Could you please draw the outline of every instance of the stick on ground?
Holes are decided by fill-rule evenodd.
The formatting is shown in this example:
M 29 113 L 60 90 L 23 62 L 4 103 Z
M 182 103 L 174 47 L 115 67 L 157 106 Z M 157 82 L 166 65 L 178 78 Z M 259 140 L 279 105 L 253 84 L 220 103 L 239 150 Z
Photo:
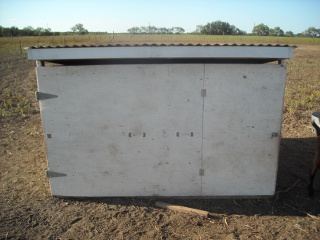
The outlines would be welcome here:
M 193 214 L 206 217 L 208 218 L 210 217 L 217 216 L 221 217 L 223 215 L 217 214 L 213 214 L 206 211 L 192 208 L 180 206 L 179 205 L 175 205 L 163 202 L 158 201 L 154 204 L 158 207 L 175 211 L 182 212 L 186 213 Z

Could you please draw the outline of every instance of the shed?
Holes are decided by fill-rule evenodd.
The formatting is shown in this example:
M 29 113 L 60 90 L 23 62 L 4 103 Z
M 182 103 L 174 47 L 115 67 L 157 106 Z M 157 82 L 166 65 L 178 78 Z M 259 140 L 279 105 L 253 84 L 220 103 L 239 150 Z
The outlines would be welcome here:
M 38 87 L 36 95 L 39 100 L 46 145 L 48 168 L 47 173 L 50 183 L 52 195 L 59 196 L 101 197 L 136 196 L 195 196 L 199 197 L 238 196 L 269 196 L 275 194 L 286 74 L 285 60 L 293 56 L 293 47 L 282 45 L 154 45 L 127 45 L 48 47 L 33 47 L 28 49 L 29 59 L 38 61 L 36 67 Z

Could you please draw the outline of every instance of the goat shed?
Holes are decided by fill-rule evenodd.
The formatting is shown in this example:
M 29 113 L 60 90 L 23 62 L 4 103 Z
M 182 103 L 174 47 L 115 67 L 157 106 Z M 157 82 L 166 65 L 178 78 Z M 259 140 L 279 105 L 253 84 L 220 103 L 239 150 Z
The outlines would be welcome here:
M 49 178 L 52 194 L 56 196 L 108 197 L 125 196 L 195 196 L 199 197 L 236 196 L 269 196 L 274 194 L 276 184 L 286 72 L 284 59 L 292 58 L 294 47 L 275 45 L 155 45 L 126 45 L 55 47 L 33 47 L 28 49 L 29 60 L 37 60 L 37 74 L 38 88 L 36 95 L 39 101 L 46 144 L 48 167 L 47 174 Z M 55 64 L 44 64 L 50 62 Z

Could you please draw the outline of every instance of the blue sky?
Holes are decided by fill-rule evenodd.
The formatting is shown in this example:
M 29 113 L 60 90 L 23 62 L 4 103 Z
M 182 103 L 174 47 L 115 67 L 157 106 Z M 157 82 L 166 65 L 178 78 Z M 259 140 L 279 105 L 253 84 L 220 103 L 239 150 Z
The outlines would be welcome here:
M 204 25 L 209 22 L 219 20 L 227 22 L 250 34 L 255 24 L 263 23 L 272 28 L 279 26 L 285 31 L 292 31 L 297 34 L 312 26 L 320 29 L 320 0 L 130 0 L 36 0 L 0 0 L 0 26 L 7 27 L 15 26 L 19 28 L 27 27 L 27 26 L 49 28 L 53 31 L 69 31 L 71 27 L 78 23 L 82 23 L 87 30 L 91 31 L 126 32 L 128 28 L 136 26 L 146 26 L 150 25 L 158 27 L 172 27 L 176 26 L 184 28 L 187 32 L 191 32 L 195 30 L 197 25 Z

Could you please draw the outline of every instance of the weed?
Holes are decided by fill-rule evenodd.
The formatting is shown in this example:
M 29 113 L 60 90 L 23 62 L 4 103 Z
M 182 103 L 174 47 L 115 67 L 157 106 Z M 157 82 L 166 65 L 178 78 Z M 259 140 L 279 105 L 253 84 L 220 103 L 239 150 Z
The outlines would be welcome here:
M 319 81 L 320 73 L 319 75 L 320 62 L 318 57 L 311 54 L 304 56 L 300 56 L 291 60 L 287 61 L 287 66 L 288 80 L 286 85 L 285 104 L 285 110 L 291 117 L 295 117 L 300 114 L 296 114 L 300 112 L 305 112 L 306 118 L 312 111 L 316 111 L 320 105 L 320 92 Z
M 0 116 L 5 117 L 20 116 L 24 116 L 29 113 L 31 112 L 31 104 L 28 99 L 24 96 L 16 92 L 13 92 L 8 89 L 4 89 L 3 94 L 3 95 L 0 99 Z

